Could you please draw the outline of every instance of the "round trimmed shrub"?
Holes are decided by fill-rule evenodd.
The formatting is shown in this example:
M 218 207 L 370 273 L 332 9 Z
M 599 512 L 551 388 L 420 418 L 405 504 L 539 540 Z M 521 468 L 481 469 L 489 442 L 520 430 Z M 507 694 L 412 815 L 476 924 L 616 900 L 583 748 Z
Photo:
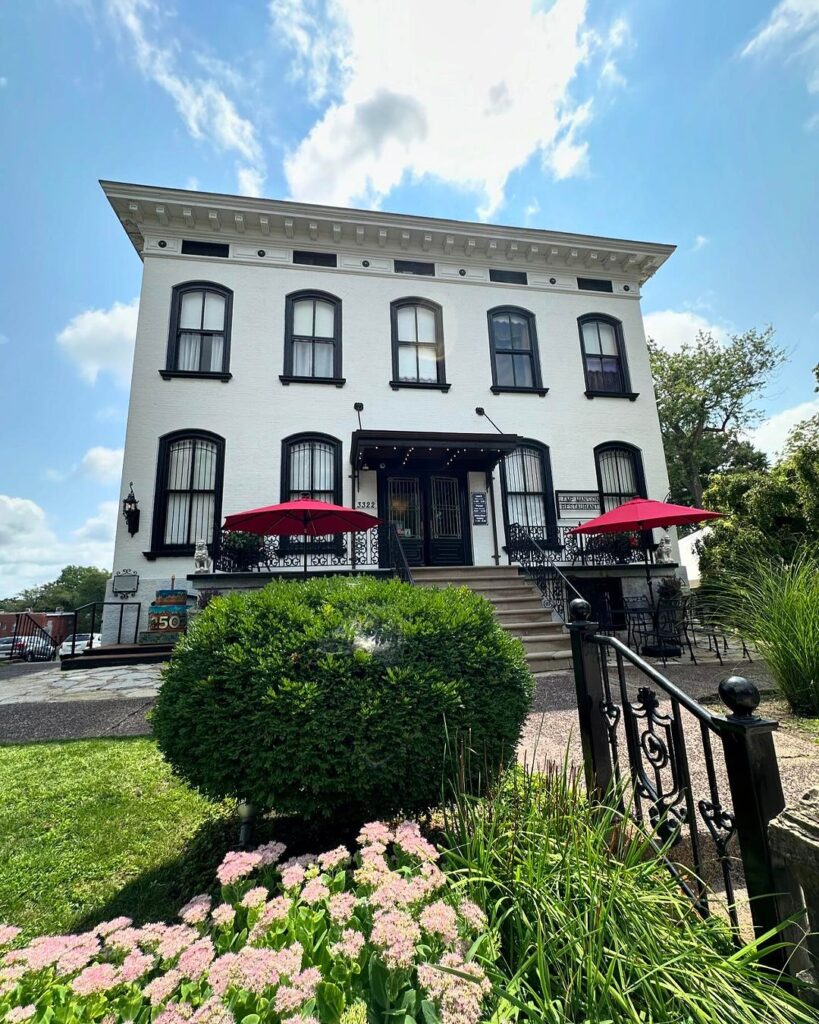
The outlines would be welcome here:
M 364 819 L 421 810 L 439 803 L 446 765 L 468 748 L 463 767 L 473 787 L 513 756 L 533 687 L 521 644 L 497 625 L 490 603 L 465 588 L 430 589 L 369 577 L 324 578 L 301 581 L 278 581 L 258 591 L 221 597 L 211 601 L 173 651 L 153 715 L 153 730 L 162 752 L 179 775 L 214 800 L 233 795 L 264 808 L 308 818 Z

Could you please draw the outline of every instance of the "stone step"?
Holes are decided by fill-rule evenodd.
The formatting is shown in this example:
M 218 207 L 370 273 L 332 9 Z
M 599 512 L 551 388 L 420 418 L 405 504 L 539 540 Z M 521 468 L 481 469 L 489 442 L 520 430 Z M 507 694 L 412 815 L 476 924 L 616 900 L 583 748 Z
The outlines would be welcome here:
M 511 612 L 517 610 L 525 611 L 532 610 L 530 611 L 545 610 L 540 596 L 533 593 L 519 596 L 507 596 L 493 599 L 492 602 L 497 612 Z
M 499 590 L 493 589 L 479 589 L 472 587 L 472 592 L 484 597 L 494 605 L 502 605 L 507 601 L 533 600 L 541 605 L 541 597 L 539 592 L 528 588 L 520 588 Z
M 525 578 L 517 576 L 501 576 L 497 577 L 481 577 L 473 579 L 455 578 L 449 578 L 445 580 L 441 578 L 416 580 L 417 585 L 428 587 L 464 586 L 477 592 L 483 592 L 487 590 L 513 592 L 521 587 L 528 588 L 533 587 Z
M 555 671 L 560 668 L 564 668 L 571 664 L 571 652 L 569 648 L 552 651 L 543 651 L 526 654 L 526 662 L 531 672 L 535 673 L 541 671 Z
M 564 650 L 568 648 L 569 644 L 569 637 L 564 633 L 557 633 L 549 636 L 523 637 L 517 637 L 522 643 L 527 654 L 543 650 L 552 651 L 556 649 Z
M 495 608 L 495 615 L 500 624 L 505 628 L 510 629 L 513 625 L 516 629 L 527 625 L 541 628 L 548 625 L 552 622 L 550 609 L 542 607 L 532 609 L 515 607 L 507 610 Z

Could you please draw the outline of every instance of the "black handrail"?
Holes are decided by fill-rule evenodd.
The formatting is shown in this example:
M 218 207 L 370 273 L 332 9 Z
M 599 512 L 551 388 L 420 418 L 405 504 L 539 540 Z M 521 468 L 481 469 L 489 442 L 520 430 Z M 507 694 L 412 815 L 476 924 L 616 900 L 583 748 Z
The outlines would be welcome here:
M 47 630 L 38 623 L 29 612 L 17 613 L 9 658 L 14 660 L 15 652 L 18 648 L 18 641 L 28 640 L 36 640 L 38 644 L 47 645 L 51 648 L 53 659 L 53 652 L 56 647 L 54 640 Z M 34 655 L 22 643 L 19 647 L 21 659 L 27 660 L 30 653 L 33 660 Z
M 398 534 L 394 523 L 390 523 L 388 527 L 390 562 L 391 567 L 396 576 L 402 581 L 410 584 L 414 584 L 413 578 L 401 540 Z
M 511 524 L 509 531 L 509 541 L 508 550 L 510 559 L 519 563 L 526 574 L 538 587 L 541 593 L 564 623 L 567 621 L 568 592 L 583 600 L 583 596 L 556 564 L 553 552 L 544 548 L 530 532 L 518 524 Z
M 123 616 L 125 607 L 136 607 L 134 626 L 134 635 L 133 642 L 136 643 L 141 613 L 141 602 L 131 601 L 104 601 L 100 602 L 89 602 L 73 610 L 73 624 L 71 650 L 72 657 L 76 654 L 76 638 L 78 630 L 78 617 L 81 612 L 91 609 L 91 623 L 89 631 L 90 638 L 86 649 L 93 649 L 94 638 L 98 606 L 104 607 L 111 605 L 119 607 L 119 616 L 117 636 L 117 645 L 122 643 Z

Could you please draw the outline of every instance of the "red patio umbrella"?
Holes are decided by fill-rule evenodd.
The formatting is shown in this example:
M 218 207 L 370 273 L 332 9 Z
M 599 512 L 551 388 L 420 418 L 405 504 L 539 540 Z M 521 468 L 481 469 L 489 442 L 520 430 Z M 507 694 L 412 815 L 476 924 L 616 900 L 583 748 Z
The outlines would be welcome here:
M 364 531 L 381 523 L 380 519 L 362 511 L 305 497 L 296 500 L 237 513 L 226 517 L 223 529 L 230 531 L 243 531 L 265 536 L 269 535 L 324 536 L 332 534 Z M 304 573 L 307 573 L 307 544 L 304 548 Z
M 698 522 L 723 517 L 723 514 L 707 510 L 643 498 L 635 498 L 599 516 L 570 530 L 570 534 L 600 534 L 640 531 Z M 646 549 L 646 576 L 653 609 L 654 598 L 647 547 Z

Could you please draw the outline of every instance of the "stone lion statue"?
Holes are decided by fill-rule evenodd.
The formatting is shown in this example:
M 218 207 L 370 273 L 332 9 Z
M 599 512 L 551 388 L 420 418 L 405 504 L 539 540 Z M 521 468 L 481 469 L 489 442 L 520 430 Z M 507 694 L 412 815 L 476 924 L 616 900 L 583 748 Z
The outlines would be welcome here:
M 196 542 L 194 555 L 195 573 L 200 574 L 209 573 L 211 570 L 212 562 L 209 556 L 207 546 L 204 539 L 198 539 Z

